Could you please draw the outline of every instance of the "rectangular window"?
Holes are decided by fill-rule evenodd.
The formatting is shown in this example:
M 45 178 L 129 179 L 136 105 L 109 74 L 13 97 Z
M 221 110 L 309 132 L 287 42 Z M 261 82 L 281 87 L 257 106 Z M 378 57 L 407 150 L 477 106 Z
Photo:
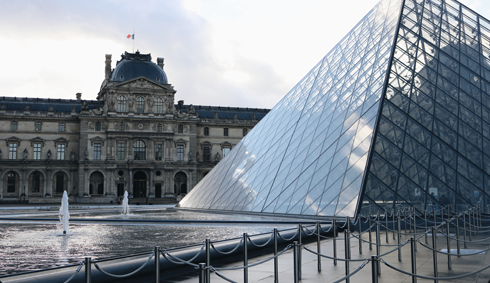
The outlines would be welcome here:
M 57 147 L 57 159 L 60 160 L 64 160 L 65 158 L 65 144 L 58 144 Z
M 17 129 L 18 124 L 17 121 L 12 121 L 11 124 L 11 129 L 12 131 L 16 131 Z
M 95 125 L 95 131 L 101 131 L 101 123 L 100 122 L 96 122 Z
M 228 136 L 228 128 L 224 128 L 223 131 L 224 129 L 224 136 Z
M 101 143 L 94 143 L 94 160 L 100 160 L 101 158 Z
M 123 142 L 119 142 L 117 145 L 117 159 L 120 160 L 124 160 L 125 158 L 125 143 Z
M 203 161 L 211 161 L 211 147 L 204 147 L 203 150 Z
M 59 123 L 59 132 L 65 132 L 65 123 Z
M 223 149 L 223 157 L 224 157 L 229 153 L 231 149 L 227 147 L 226 147 L 224 148 Z
M 18 145 L 14 143 L 10 143 L 12 144 L 9 144 L 9 159 L 13 159 L 13 160 L 17 159 L 17 147 Z
M 155 145 L 155 160 L 162 160 L 162 143 L 161 145 L 160 143 Z
M 40 122 L 35 122 L 35 131 L 41 131 L 42 127 L 42 123 Z
M 177 160 L 179 161 L 183 161 L 184 159 L 184 145 L 180 144 L 181 145 L 177 145 Z
M 41 154 L 42 144 L 40 143 L 34 143 L 33 155 L 33 159 L 40 160 L 41 158 Z

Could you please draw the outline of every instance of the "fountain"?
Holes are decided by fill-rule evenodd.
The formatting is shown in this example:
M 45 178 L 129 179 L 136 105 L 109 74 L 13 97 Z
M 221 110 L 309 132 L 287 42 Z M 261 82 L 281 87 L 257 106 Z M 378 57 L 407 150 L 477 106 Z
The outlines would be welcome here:
M 61 206 L 59 212 L 59 218 L 63 227 L 63 233 L 64 235 L 69 234 L 69 222 L 68 222 L 70 217 L 68 207 L 68 196 L 66 190 L 65 190 L 63 194 Z
M 125 215 L 130 214 L 129 204 L 128 197 L 128 193 L 129 192 L 125 191 L 123 201 L 122 203 L 123 209 L 122 213 L 125 214 Z

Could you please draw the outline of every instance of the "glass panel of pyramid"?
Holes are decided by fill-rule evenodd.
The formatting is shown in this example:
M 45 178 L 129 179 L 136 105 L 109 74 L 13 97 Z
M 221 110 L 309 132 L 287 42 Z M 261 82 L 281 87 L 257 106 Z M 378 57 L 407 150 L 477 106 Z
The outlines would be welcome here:
M 314 216 L 354 216 L 358 213 L 372 213 L 395 210 L 400 207 L 412 206 L 419 210 L 435 211 L 447 205 L 458 211 L 474 205 L 482 205 L 485 209 L 490 202 L 490 22 L 455 0 L 382 0 L 273 108 L 270 112 L 180 203 L 181 207 L 205 209 Z

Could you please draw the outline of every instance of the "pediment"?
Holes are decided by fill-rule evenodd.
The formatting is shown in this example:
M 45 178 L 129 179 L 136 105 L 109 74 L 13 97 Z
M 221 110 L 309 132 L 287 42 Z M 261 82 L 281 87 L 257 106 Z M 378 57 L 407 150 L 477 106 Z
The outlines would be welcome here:
M 55 146 L 57 146 L 59 144 L 66 144 L 64 145 L 68 146 L 68 142 L 70 142 L 66 139 L 61 137 L 62 138 L 59 138 L 54 140 Z
M 21 139 L 17 137 L 13 136 L 8 138 L 7 137 L 6 142 L 6 143 L 8 147 L 10 143 L 16 143 L 19 147 L 20 145 Z
M 164 90 L 173 90 L 172 88 L 167 86 L 156 83 L 144 77 L 140 77 L 115 85 L 117 87 L 122 87 L 135 89 L 135 88 L 139 89 L 143 89 Z
M 92 147 L 94 144 L 95 143 L 101 143 L 101 146 L 104 146 L 104 142 L 105 140 L 99 136 L 97 136 L 95 137 L 90 139 L 91 145 Z
M 31 144 L 31 147 L 34 146 L 34 143 L 41 143 L 42 145 L 43 146 L 44 146 L 45 140 L 39 137 L 35 137 L 37 138 L 34 138 L 30 140 Z

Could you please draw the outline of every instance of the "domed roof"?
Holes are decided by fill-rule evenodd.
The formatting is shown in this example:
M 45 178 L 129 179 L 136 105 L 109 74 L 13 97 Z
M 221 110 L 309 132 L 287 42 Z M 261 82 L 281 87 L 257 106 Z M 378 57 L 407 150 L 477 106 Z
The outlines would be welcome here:
M 110 81 L 121 82 L 127 81 L 138 77 L 142 76 L 151 80 L 157 83 L 164 84 L 168 84 L 167 76 L 163 70 L 163 68 L 156 64 L 151 61 L 151 54 L 142 54 L 138 51 L 135 53 L 131 53 L 125 52 L 125 54 L 121 55 L 121 60 L 117 62 L 116 68 L 114 70 L 111 77 Z

